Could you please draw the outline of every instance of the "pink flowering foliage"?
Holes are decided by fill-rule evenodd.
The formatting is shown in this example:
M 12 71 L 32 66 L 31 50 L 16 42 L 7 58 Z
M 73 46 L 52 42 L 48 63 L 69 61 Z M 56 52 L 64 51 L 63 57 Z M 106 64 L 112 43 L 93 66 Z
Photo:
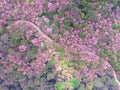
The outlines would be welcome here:
M 22 53 L 23 52 L 27 50 L 27 46 L 23 45 L 19 45 L 19 49 Z
M 33 34 L 33 30 L 29 30 L 27 31 L 25 37 L 26 35 L 26 39 L 28 39 L 28 41 Z
M 0 76 L 9 74 L 13 70 L 15 76 L 20 78 L 20 73 L 30 78 L 34 75 L 39 81 L 36 80 L 35 85 L 32 86 L 36 88 L 38 84 L 44 85 L 35 90 L 52 90 L 57 88 L 59 90 L 66 90 L 65 87 L 70 90 L 78 89 L 81 90 L 95 90 L 96 84 L 95 82 L 100 76 L 103 77 L 106 75 L 106 70 L 112 68 L 111 74 L 114 70 L 113 76 L 118 85 L 120 85 L 118 78 L 120 77 L 120 33 L 119 34 L 120 27 L 120 9 L 119 5 L 120 1 L 118 0 L 109 1 L 109 0 L 104 1 L 100 0 L 41 0 L 1 0 L 0 5 L 0 67 L 1 73 L 0 71 Z M 26 86 L 22 83 L 21 85 L 23 86 L 25 90 L 31 88 L 26 88 L 27 87 L 30 87 L 30 82 L 27 82 Z M 49 86 L 53 87 L 52 89 L 44 87 L 45 82 L 49 83 L 52 82 Z M 11 79 L 11 80 L 7 79 L 7 82 L 15 81 L 13 77 L 3 76 Z M 101 90 L 106 89 L 105 85 L 101 85 L 101 89 L 99 85 L 98 86 Z M 77 77 L 79 81 L 74 81 Z M 2 79 L 0 77 L 0 85 Z M 84 83 L 84 79 L 88 80 Z M 105 84 L 108 82 L 103 80 Z M 6 90 L 5 88 L 1 90 Z M 117 90 L 116 88 L 112 90 Z M 57 47 L 57 45 L 61 47 Z M 83 78 L 86 76 L 87 78 Z M 61 88 L 59 87 L 61 84 Z M 0 87 L 0 89 L 4 86 Z

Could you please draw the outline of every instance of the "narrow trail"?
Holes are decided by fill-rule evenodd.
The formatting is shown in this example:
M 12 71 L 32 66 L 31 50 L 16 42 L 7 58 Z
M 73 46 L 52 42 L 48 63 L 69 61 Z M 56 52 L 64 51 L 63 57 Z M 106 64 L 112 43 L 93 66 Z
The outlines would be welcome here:
M 13 21 L 15 22 L 11 25 L 16 24 L 25 24 L 23 23 L 28 24 L 32 26 L 38 31 L 41 36 L 42 37 L 46 39 L 51 43 L 55 43 L 53 40 L 46 35 L 44 35 L 46 34 L 42 32 L 36 25 L 31 22 L 24 20 L 20 20 L 16 21 Z

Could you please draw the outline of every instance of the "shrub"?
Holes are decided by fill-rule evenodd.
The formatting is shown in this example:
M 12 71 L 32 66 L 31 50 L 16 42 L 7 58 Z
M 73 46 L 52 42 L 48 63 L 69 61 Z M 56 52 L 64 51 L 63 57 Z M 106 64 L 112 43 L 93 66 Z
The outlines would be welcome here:
M 64 15 L 64 11 L 59 11 L 58 14 L 60 17 Z
M 80 80 L 76 78 L 74 78 L 69 81 L 71 85 L 75 88 L 77 88 L 80 84 Z
M 118 62 L 114 65 L 115 68 L 120 69 L 120 61 L 116 61 Z
M 12 48 L 9 48 L 8 50 L 9 54 L 12 54 L 16 51 Z
M 0 28 L 0 36 L 4 34 L 2 33 L 8 33 L 8 32 L 7 28 L 3 27 L 5 28 Z
M 61 57 L 65 56 L 65 52 L 59 52 L 59 56 L 63 56 Z
M 85 39 L 86 37 L 86 36 L 85 32 L 80 32 L 79 36 L 81 37 L 79 38 Z
M 113 28 L 116 29 L 120 29 L 120 24 L 113 24 Z
M 66 30 L 70 32 L 71 32 L 71 27 L 68 25 L 64 25 L 65 30 Z
M 64 50 L 65 52 L 64 47 L 60 46 L 54 44 L 55 51 L 58 52 L 64 52 Z
M 32 53 L 37 54 L 38 50 L 36 46 L 32 45 L 30 48 L 32 52 Z
M 97 12 L 94 10 L 88 10 L 87 14 L 86 14 L 84 19 L 90 21 L 88 20 L 92 21 L 90 20 L 94 21 L 97 21 Z
M 118 52 L 116 56 L 119 58 L 120 58 L 120 52 Z
M 118 4 L 119 0 L 113 0 L 114 5 L 116 6 Z
M 29 4 L 32 4 L 34 1 L 35 0 L 29 0 Z
M 58 82 L 57 85 L 56 85 L 58 90 L 64 90 L 65 88 L 64 84 L 60 82 Z
M 76 29 L 80 29 L 86 27 L 86 23 L 79 24 L 75 24 L 74 22 L 74 26 Z
M 53 56 L 49 62 L 48 62 L 46 66 L 48 69 L 52 69 L 53 68 L 55 64 L 55 60 Z
M 14 46 L 18 46 L 20 43 L 20 42 L 24 37 L 19 34 L 19 32 L 14 32 L 13 34 L 12 32 L 11 38 L 11 42 L 12 42 Z

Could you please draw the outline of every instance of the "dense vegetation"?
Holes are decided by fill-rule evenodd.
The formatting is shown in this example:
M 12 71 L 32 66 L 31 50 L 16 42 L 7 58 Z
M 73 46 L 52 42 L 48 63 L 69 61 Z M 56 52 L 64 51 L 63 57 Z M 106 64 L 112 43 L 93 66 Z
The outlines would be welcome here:
M 1 0 L 0 3 L 0 90 L 120 90 L 120 84 L 119 80 L 120 76 L 120 14 L 120 0 Z

